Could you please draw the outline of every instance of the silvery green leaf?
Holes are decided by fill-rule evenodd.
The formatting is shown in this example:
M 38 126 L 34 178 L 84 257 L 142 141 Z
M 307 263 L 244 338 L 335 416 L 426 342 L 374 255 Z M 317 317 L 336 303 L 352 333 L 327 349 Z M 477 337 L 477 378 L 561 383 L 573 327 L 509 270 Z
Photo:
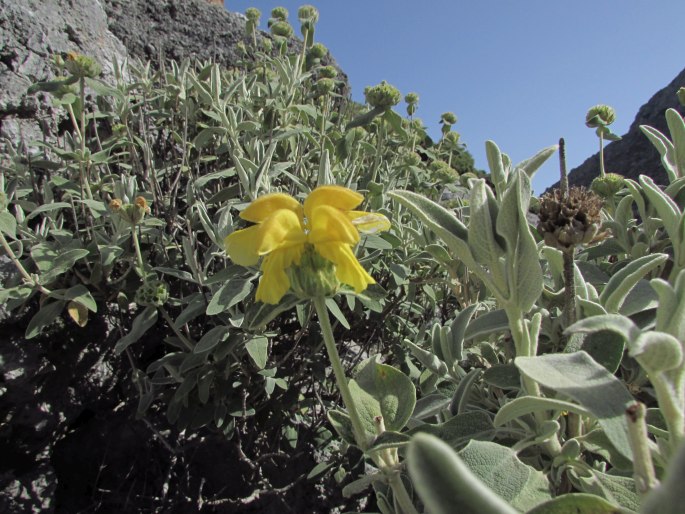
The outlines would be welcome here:
M 508 181 L 507 171 L 503 163 L 501 151 L 493 141 L 489 140 L 485 144 L 487 158 L 492 180 L 495 185 L 498 197 L 501 197 Z
M 478 368 L 474 368 L 469 371 L 466 376 L 461 379 L 454 393 L 450 406 L 450 412 L 454 415 L 456 415 L 464 413 L 471 395 L 472 389 L 476 382 L 480 377 L 482 373 L 482 370 Z
M 635 285 L 654 269 L 661 265 L 668 259 L 668 255 L 657 253 L 644 256 L 632 261 L 612 276 L 600 295 L 600 301 L 607 312 L 612 313 L 618 312 L 626 298 Z
M 16 233 L 17 223 L 15 217 L 10 213 L 6 211 L 0 213 L 0 231 L 13 239 L 16 238 Z
M 228 327 L 221 325 L 212 328 L 203 335 L 193 349 L 193 354 L 201 354 L 210 351 L 220 343 L 228 338 L 230 332 Z
M 622 507 L 630 512 L 638 512 L 640 505 L 640 498 L 636 491 L 633 478 L 607 474 L 594 469 L 591 469 L 592 476 L 578 476 L 573 481 L 582 491 L 602 496 L 607 500 Z
M 656 329 L 665 332 L 669 333 L 682 341 L 685 340 L 685 270 L 681 270 L 676 278 L 675 287 L 661 279 L 655 279 L 650 282 L 653 288 L 657 293 L 659 300 L 659 308 L 657 308 Z
M 531 194 L 530 180 L 522 170 L 516 170 L 514 178 L 509 184 L 503 198 L 496 224 L 497 233 L 506 241 L 507 256 L 505 260 L 507 265 L 508 295 L 507 302 L 516 306 L 524 313 L 530 310 L 537 300 L 543 290 L 543 277 L 536 244 L 528 223 L 526 215 Z
M 463 347 L 465 334 L 471 320 L 477 309 L 478 305 L 477 303 L 469 306 L 456 314 L 454 319 L 450 325 L 451 346 L 452 348 L 451 352 L 455 360 L 458 361 L 462 360 Z
M 131 330 L 115 344 L 114 351 L 118 354 L 122 353 L 129 345 L 139 340 L 144 334 L 148 330 L 155 325 L 158 317 L 158 313 L 156 308 L 148 305 L 141 313 L 137 315 L 132 324 Z
M 595 315 L 584 319 L 575 323 L 566 329 L 564 333 L 568 335 L 574 333 L 593 333 L 606 330 L 619 334 L 627 341 L 633 340 L 640 336 L 641 332 L 639 328 L 635 323 L 625 316 L 616 314 L 605 314 L 603 315 Z
M 543 246 L 542 253 L 549 266 L 555 280 L 563 284 L 564 280 L 564 265 L 562 252 L 558 249 L 547 246 Z M 585 279 L 578 266 L 574 261 L 574 287 L 577 296 L 582 299 L 588 299 L 588 293 Z
M 650 374 L 662 371 L 666 371 L 680 367 L 683 360 L 683 352 L 681 344 L 678 339 L 671 335 L 663 332 L 651 331 L 641 333 L 635 340 L 628 341 L 629 354 L 633 357 L 637 359 L 641 366 Z
M 527 514 L 627 514 L 627 512 L 601 497 L 592 494 L 584 493 L 569 493 L 557 497 L 528 511 Z
M 473 440 L 457 454 L 474 474 L 511 506 L 519 510 L 526 511 L 550 499 L 549 482 L 543 473 L 522 462 L 513 450 L 495 443 Z
M 522 169 L 531 179 L 535 173 L 558 149 L 558 145 L 553 145 L 539 151 L 533 156 L 521 162 L 514 166 L 514 169 Z
M 682 212 L 676 203 L 657 186 L 651 178 L 645 175 L 640 175 L 640 181 L 644 192 L 654 206 L 666 230 L 675 243 L 678 237 L 678 225 Z
M 579 405 L 574 403 L 550 398 L 525 396 L 514 399 L 502 406 L 498 411 L 493 422 L 495 426 L 501 426 L 515 419 L 534 412 L 552 410 L 573 412 L 585 416 L 593 416 L 590 412 Z
M 478 338 L 483 338 L 491 334 L 504 331 L 509 329 L 509 322 L 506 313 L 503 309 L 498 309 L 479 315 L 475 320 L 470 320 L 464 334 L 464 340 L 472 340 Z
M 350 392 L 364 427 L 367 432 L 372 435 L 376 434 L 374 419 L 378 416 L 382 416 L 386 429 L 392 431 L 401 431 L 411 416 L 416 402 L 416 392 L 413 384 L 407 376 L 396 368 L 376 362 L 373 357 L 361 364 L 353 379 L 349 381 Z
M 407 460 L 409 472 L 416 489 L 428 512 L 435 514 L 451 514 L 458 512 L 465 514 L 515 514 L 517 511 L 485 485 L 469 468 L 450 447 L 435 436 L 419 433 L 414 436 L 409 446 Z
M 535 357 L 517 357 L 515 363 L 523 373 L 543 386 L 573 399 L 597 418 L 599 423 L 618 451 L 628 458 L 632 458 L 632 453 L 627 434 L 627 423 L 625 419 L 625 408 L 635 401 L 624 384 L 605 368 L 596 362 L 584 351 L 566 354 L 552 354 Z
M 437 437 L 449 445 L 452 449 L 457 450 L 462 448 L 472 440 L 490 441 L 495 437 L 496 431 L 489 414 L 483 411 L 470 411 L 455 415 L 443 423 L 424 423 L 410 430 L 409 434 L 426 433 Z
M 30 320 L 26 328 L 25 335 L 26 339 L 32 339 L 38 335 L 48 326 L 55 321 L 65 307 L 65 301 L 55 301 L 48 303 L 49 302 L 44 303 L 35 315 Z
M 504 256 L 505 251 L 501 244 L 503 244 L 502 238 L 495 234 L 495 224 L 498 213 L 498 205 L 491 190 L 486 184 L 484 179 L 473 180 L 469 202 L 470 216 L 468 230 L 468 242 L 475 259 L 490 268 L 495 278 L 501 275 L 499 259 Z M 506 289 L 506 284 L 500 284 L 501 289 Z
M 258 369 L 265 369 L 268 359 L 268 338 L 261 336 L 257 336 L 246 343 L 246 349 L 250 357 Z
M 411 352 L 419 361 L 422 365 L 434 373 L 441 377 L 447 374 L 447 365 L 433 353 L 423 349 L 407 339 L 403 339 L 403 343 L 408 346 Z
M 488 285 L 490 285 L 489 274 L 477 262 L 474 258 L 468 244 L 468 231 L 465 225 L 455 217 L 453 213 L 433 201 L 413 192 L 396 190 L 389 193 L 390 196 L 398 201 L 426 224 L 428 228 L 441 238 L 456 257 L 463 261 L 465 265 Z
M 641 125 L 640 130 L 644 133 L 660 154 L 663 167 L 666 171 L 669 178 L 669 182 L 676 180 L 679 176 L 674 146 L 668 138 L 658 130 L 652 127 L 645 125 Z
M 668 108 L 665 114 L 666 120 L 668 125 L 672 143 L 674 147 L 676 170 L 678 178 L 685 176 L 685 122 L 679 112 L 672 108 Z

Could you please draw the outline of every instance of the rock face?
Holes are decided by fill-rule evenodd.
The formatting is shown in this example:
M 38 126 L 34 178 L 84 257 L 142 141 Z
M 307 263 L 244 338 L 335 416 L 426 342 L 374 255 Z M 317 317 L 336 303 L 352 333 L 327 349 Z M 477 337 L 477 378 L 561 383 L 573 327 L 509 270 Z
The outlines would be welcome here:
M 685 115 L 685 108 L 679 104 L 676 93 L 679 88 L 685 86 L 685 69 L 670 84 L 659 91 L 645 104 L 640 108 L 635 119 L 626 134 L 622 136 L 621 140 L 608 144 L 604 149 L 606 171 L 621 174 L 636 181 L 641 173 L 650 176 L 659 184 L 667 183 L 666 173 L 661 165 L 660 155 L 640 129 L 640 125 L 648 125 L 657 129 L 670 138 L 664 114 L 668 108 L 673 108 Z M 595 154 L 578 167 L 571 171 L 569 175 L 569 183 L 573 185 L 582 185 L 589 186 L 592 181 L 599 173 L 599 154 Z
M 110 32 L 108 19 L 100 0 L 0 0 L 0 137 L 4 136 L 16 143 L 22 136 L 26 141 L 38 140 L 56 133 L 57 121 L 49 100 L 44 96 L 26 96 L 26 90 L 36 80 L 43 80 L 54 77 L 49 56 L 70 51 L 88 53 L 103 65 L 105 76 L 112 73 L 111 63 L 115 57 L 120 60 L 128 56 L 127 50 L 119 39 Z

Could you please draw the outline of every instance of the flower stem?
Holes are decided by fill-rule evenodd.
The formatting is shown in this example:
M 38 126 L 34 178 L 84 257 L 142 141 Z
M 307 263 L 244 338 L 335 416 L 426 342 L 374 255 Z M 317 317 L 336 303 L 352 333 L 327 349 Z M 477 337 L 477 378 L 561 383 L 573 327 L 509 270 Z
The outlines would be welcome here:
M 135 250 L 136 256 L 140 270 L 142 280 L 146 283 L 146 273 L 142 256 L 142 254 L 138 238 L 135 223 L 131 227 L 131 232 Z
M 3 234 L 0 232 L 0 243 L 8 256 L 24 279 L 26 283 L 34 287 L 44 294 L 49 295 L 51 291 L 40 284 L 30 275 L 16 256 Z
M 601 131 L 599 135 L 600 153 L 600 177 L 605 177 L 604 155 L 604 150 L 603 141 L 604 137 L 602 132 Z
M 635 484 L 637 492 L 641 495 L 645 495 L 658 484 L 650 452 L 648 435 L 645 417 L 646 411 L 645 405 L 639 402 L 636 402 L 626 409 L 626 416 L 628 427 L 628 433 L 630 445 L 633 453 L 633 464 Z
M 314 305 L 319 321 L 325 345 L 334 373 L 337 385 L 350 418 L 356 442 L 362 451 L 366 451 L 368 444 L 367 436 L 351 394 L 342 363 L 336 345 L 324 297 L 317 297 L 313 299 Z

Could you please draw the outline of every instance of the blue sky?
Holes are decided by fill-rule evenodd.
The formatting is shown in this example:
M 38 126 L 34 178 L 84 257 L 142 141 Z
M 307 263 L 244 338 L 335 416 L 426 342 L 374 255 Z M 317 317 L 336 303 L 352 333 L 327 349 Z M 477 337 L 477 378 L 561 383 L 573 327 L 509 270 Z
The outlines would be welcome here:
M 481 169 L 488 170 L 483 143 L 490 138 L 517 163 L 564 137 L 566 141 L 568 169 L 574 168 L 599 149 L 594 131 L 584 126 L 586 109 L 598 103 L 607 103 L 617 110 L 617 121 L 612 127 L 617 134 L 625 134 L 641 105 L 685 68 L 685 0 L 577 0 L 571 3 L 552 0 L 476 0 L 464 1 L 434 0 L 422 3 L 406 0 L 325 0 L 314 4 L 321 12 L 315 39 L 327 46 L 343 70 L 348 74 L 354 99 L 363 103 L 363 87 L 387 80 L 404 94 L 411 91 L 420 94 L 418 114 L 435 138 L 439 133 L 439 115 L 452 110 L 458 117 L 457 130 Z M 271 8 L 281 5 L 289 9 L 291 22 L 298 33 L 297 8 L 306 2 L 244 1 L 226 1 L 228 10 L 243 12 L 248 6 L 261 9 L 264 30 Z M 558 179 L 558 161 L 554 157 L 536 175 L 533 185 L 537 195 Z M 396 109 L 404 116 L 404 103 Z

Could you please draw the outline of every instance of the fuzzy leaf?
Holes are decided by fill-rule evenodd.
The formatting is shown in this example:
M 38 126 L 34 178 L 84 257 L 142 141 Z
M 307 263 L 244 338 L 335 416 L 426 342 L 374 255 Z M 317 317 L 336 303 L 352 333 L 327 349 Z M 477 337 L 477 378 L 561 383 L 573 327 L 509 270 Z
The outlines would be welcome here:
M 515 363 L 523 373 L 543 386 L 573 399 L 598 419 L 599 423 L 618 451 L 628 458 L 632 458 L 632 452 L 629 444 L 625 416 L 625 408 L 634 401 L 624 384 L 606 369 L 595 361 L 584 351 L 567 354 L 552 354 L 535 357 L 517 357 Z
M 435 514 L 452 514 L 456 512 L 463 514 L 513 514 L 518 512 L 485 485 L 469 468 L 449 446 L 436 437 L 428 434 L 418 434 L 413 437 L 409 447 L 407 459 L 409 472 L 416 489 L 428 512 Z

